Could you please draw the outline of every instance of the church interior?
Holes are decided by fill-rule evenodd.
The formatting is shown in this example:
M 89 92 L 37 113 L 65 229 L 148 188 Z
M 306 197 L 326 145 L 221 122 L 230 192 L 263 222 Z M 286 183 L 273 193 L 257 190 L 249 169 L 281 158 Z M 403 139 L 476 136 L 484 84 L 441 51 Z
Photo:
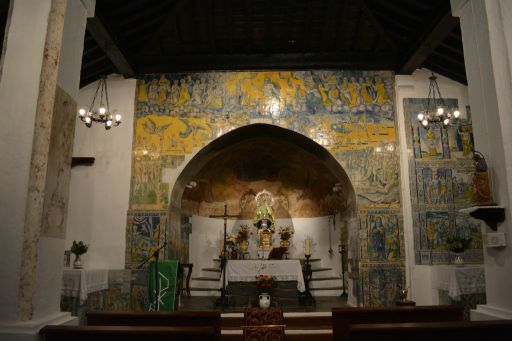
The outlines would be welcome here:
M 512 2 L 505 0 L 165 0 L 161 1 L 83 0 L 7 0 L 0 3 L 0 110 L 6 121 L 0 127 L 1 234 L 0 340 L 122 339 L 231 340 L 352 340 L 461 337 L 471 340 L 509 335 L 512 330 L 512 267 L 510 203 L 512 199 L 512 118 Z

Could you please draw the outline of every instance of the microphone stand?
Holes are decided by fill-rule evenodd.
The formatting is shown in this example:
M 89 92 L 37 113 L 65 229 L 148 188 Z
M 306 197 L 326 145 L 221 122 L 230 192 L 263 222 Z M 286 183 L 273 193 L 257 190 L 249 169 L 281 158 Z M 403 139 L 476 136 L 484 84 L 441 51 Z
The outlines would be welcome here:
M 165 240 L 164 243 L 158 248 L 148 257 L 140 264 L 137 267 L 137 269 L 140 269 L 154 257 L 155 259 L 155 311 L 159 311 L 159 297 L 160 287 L 158 279 L 158 266 L 159 252 L 164 248 L 167 246 L 167 242 Z

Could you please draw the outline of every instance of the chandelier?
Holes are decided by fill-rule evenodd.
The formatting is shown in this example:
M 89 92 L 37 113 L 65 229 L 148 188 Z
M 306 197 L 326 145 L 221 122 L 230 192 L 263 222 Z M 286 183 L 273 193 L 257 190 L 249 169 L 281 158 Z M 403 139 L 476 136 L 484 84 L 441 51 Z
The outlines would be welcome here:
M 85 108 L 81 108 L 77 111 L 80 118 L 89 129 L 92 125 L 92 122 L 101 123 L 105 124 L 105 129 L 108 130 L 112 128 L 112 126 L 118 126 L 121 122 L 121 116 L 115 109 L 112 113 L 109 108 L 108 94 L 106 81 L 106 77 L 102 76 L 100 79 L 90 106 Z M 99 106 L 95 109 L 96 100 L 99 93 Z
M 437 78 L 432 71 L 432 74 L 429 78 L 430 81 L 428 98 L 425 110 L 421 111 L 417 116 L 418 119 L 425 128 L 431 125 L 443 125 L 445 126 L 456 123 L 460 114 L 459 110 L 456 108 L 449 108 L 445 103 L 441 95 L 437 82 Z

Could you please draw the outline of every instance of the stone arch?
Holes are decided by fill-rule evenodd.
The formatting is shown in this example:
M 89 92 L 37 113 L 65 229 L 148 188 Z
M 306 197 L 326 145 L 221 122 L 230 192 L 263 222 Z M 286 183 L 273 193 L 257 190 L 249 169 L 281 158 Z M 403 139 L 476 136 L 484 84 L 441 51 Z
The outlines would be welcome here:
M 190 208 L 186 209 L 183 206 L 184 195 L 188 185 L 192 182 L 196 182 L 198 174 L 205 168 L 215 164 L 215 160 L 221 160 L 228 154 L 233 155 L 237 147 L 249 152 L 257 149 L 250 149 L 247 145 L 265 144 L 261 147 L 262 153 L 268 152 L 268 145 L 276 146 L 283 144 L 295 148 L 295 152 L 303 153 L 308 160 L 315 160 L 315 165 L 323 167 L 322 171 L 330 174 L 329 183 L 322 186 L 328 188 L 332 195 L 341 199 L 332 201 L 338 207 L 331 207 L 338 215 L 337 226 L 341 226 L 339 238 L 340 242 L 349 246 L 348 253 L 351 264 L 358 264 L 359 258 L 359 239 L 356 198 L 355 191 L 347 174 L 339 162 L 327 149 L 308 137 L 291 130 L 270 124 L 251 124 L 233 130 L 212 141 L 198 152 L 184 165 L 175 182 L 171 186 L 168 235 L 170 236 L 170 246 L 167 252 L 172 257 L 179 257 L 176 246 L 186 242 L 183 237 L 186 233 L 182 217 L 190 213 Z M 359 302 L 359 284 L 349 282 L 349 288 L 355 298 Z M 353 267 L 350 272 L 358 271 Z M 303 166 L 308 167 L 309 162 Z M 223 212 L 214 212 L 218 214 Z M 246 147 L 238 147 L 242 145 Z M 281 147 L 277 147 L 282 151 Z

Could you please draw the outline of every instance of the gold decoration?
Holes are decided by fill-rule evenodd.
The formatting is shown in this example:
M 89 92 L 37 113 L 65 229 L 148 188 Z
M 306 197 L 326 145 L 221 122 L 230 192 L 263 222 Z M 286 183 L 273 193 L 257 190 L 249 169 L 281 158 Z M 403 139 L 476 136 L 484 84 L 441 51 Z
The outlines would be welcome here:
M 273 234 L 269 229 L 265 229 L 260 231 L 260 243 L 259 245 L 261 249 L 268 250 L 272 249 L 272 238 Z

